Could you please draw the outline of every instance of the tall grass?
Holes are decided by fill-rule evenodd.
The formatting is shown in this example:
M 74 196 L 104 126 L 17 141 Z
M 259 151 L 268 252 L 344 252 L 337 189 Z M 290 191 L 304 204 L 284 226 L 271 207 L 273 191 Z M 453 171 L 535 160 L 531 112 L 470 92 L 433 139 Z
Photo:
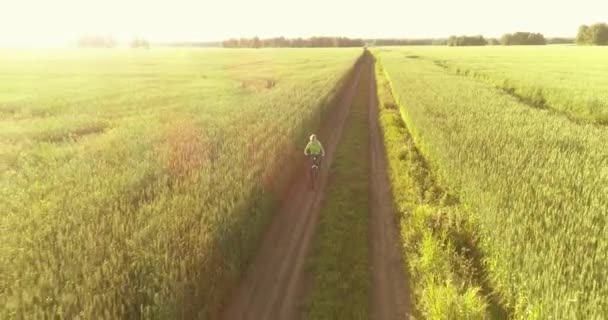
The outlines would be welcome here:
M 380 52 L 386 72 L 392 83 L 399 103 L 407 106 L 404 117 L 416 140 L 423 142 L 422 151 L 429 159 L 433 168 L 438 168 L 438 180 L 456 190 L 462 203 L 474 212 L 479 222 L 480 245 L 487 256 L 485 263 L 491 285 L 503 295 L 516 318 L 527 319 L 565 318 L 602 319 L 608 312 L 608 286 L 603 282 L 608 276 L 608 246 L 606 216 L 608 205 L 608 133 L 605 127 L 575 123 L 563 116 L 524 106 L 520 101 L 486 84 L 448 73 L 442 68 L 429 61 L 406 58 L 400 50 Z
M 414 313 L 426 319 L 481 319 L 486 316 L 505 315 L 506 311 L 501 309 L 495 298 L 489 296 L 494 293 L 485 283 L 485 274 L 480 262 L 481 254 L 478 245 L 478 227 L 473 215 L 462 205 L 454 193 L 439 182 L 433 169 L 418 147 L 420 143 L 415 141 L 401 114 L 407 107 L 397 104 L 393 97 L 391 85 L 383 69 L 382 65 L 378 60 L 376 67 L 377 87 L 380 115 L 379 119 L 385 142 L 393 197 L 398 211 L 406 272 L 408 272 L 416 309 Z
M 258 236 L 271 215 L 278 191 L 289 173 L 289 165 L 299 160 L 304 135 L 319 124 L 340 88 L 340 82 L 356 59 L 359 50 L 243 50 L 154 50 L 142 52 L 92 51 L 2 52 L 0 91 L 0 277 L 0 318 L 93 318 L 97 319 L 138 318 L 208 318 L 216 311 L 227 289 L 237 281 L 257 243 Z

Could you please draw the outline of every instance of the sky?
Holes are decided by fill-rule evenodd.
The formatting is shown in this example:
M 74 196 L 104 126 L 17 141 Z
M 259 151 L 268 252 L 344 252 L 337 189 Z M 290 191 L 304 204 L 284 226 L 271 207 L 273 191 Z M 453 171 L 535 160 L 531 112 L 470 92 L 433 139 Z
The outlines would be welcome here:
M 482 35 L 490 37 L 498 37 L 505 33 L 519 31 L 542 32 L 546 37 L 561 36 L 575 36 L 579 25 L 600 22 L 608 22 L 608 0 L 579 0 L 575 1 L 549 0 L 367 0 L 220 0 L 216 1 L 204 0 L 0 0 L 0 46 L 60 46 L 74 44 L 79 37 L 90 35 L 107 35 L 125 42 L 137 36 L 153 42 L 178 41 L 215 41 L 236 37 L 305 37 L 322 35 L 373 38 L 403 38 L 446 37 L 452 35 Z

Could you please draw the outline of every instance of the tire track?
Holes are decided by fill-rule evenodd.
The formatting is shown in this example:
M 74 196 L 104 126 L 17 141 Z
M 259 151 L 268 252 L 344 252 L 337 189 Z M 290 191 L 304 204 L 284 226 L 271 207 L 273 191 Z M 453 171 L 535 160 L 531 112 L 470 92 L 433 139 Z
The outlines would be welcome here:
M 370 160 L 370 188 L 371 192 L 370 199 L 370 233 L 369 237 L 372 284 L 371 319 L 410 319 L 412 310 L 409 290 L 407 286 L 407 279 L 404 268 L 405 264 L 402 257 L 400 233 L 389 181 L 387 174 L 388 168 L 383 137 L 379 124 L 379 114 L 374 67 L 374 63 L 369 63 L 371 79 L 370 83 L 369 108 Z

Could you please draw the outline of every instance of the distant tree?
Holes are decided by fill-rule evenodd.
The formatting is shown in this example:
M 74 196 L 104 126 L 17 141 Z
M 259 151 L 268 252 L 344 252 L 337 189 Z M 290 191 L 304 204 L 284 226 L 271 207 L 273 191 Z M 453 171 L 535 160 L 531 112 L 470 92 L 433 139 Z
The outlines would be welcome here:
M 584 25 L 580 26 L 577 34 L 576 43 L 580 45 L 608 45 L 608 24 L 604 23 L 597 23 L 590 26 Z
M 241 38 L 240 40 L 239 38 L 239 43 L 238 47 L 241 48 L 250 48 L 252 45 L 252 41 L 249 39 L 245 38 Z
M 484 46 L 488 44 L 488 43 L 484 38 L 484 37 L 480 35 L 481 36 L 452 36 L 448 39 L 447 44 L 449 46 Z
M 430 45 L 438 46 L 442 46 L 447 45 L 447 39 L 432 39 L 430 43 Z M 429 45 L 425 42 L 421 41 L 421 42 L 413 43 L 410 45 Z
M 261 42 L 262 47 L 289 47 L 289 42 L 283 37 L 277 37 L 279 38 L 262 39 Z
M 328 41 L 329 43 L 328 47 L 339 47 L 339 41 L 341 41 L 337 38 L 329 38 Z
M 314 37 L 307 39 L 298 38 L 296 39 L 287 39 L 283 37 L 263 39 L 256 37 L 250 39 L 244 38 L 238 39 L 231 39 L 222 41 L 221 45 L 225 48 L 251 48 L 274 47 L 299 47 L 297 48 L 306 47 L 363 47 L 364 43 L 364 39 L 354 39 L 343 37 Z
M 333 39 L 326 37 L 313 37 L 309 39 L 310 43 L 309 47 L 334 47 Z
M 304 47 L 306 46 L 306 42 L 305 40 L 301 38 L 296 38 L 298 39 L 293 39 L 291 42 L 291 46 L 294 47 L 299 48 Z
M 365 43 L 363 39 L 352 39 L 348 38 L 342 37 L 336 39 L 335 43 L 337 47 L 362 47 L 366 44 Z
M 581 25 L 578 30 L 576 41 L 577 44 L 582 45 L 591 44 L 590 34 L 589 30 L 589 26 L 585 25 Z
M 499 40 L 494 38 L 490 38 L 489 40 L 488 38 L 488 45 L 493 45 L 491 46 L 500 45 L 500 41 Z
M 262 43 L 258 37 L 257 36 L 255 37 L 251 40 L 251 47 L 256 48 L 260 48 L 262 47 Z
M 141 48 L 148 49 L 150 46 L 148 41 L 144 39 L 136 38 L 130 42 L 130 47 L 133 48 Z
M 444 45 L 447 43 L 446 39 L 368 39 L 367 42 L 373 42 L 377 46 L 416 46 L 437 45 Z
M 608 25 L 605 23 L 599 23 L 591 26 L 591 42 L 596 45 L 601 45 L 603 46 L 608 45 Z
M 291 46 L 291 42 L 284 37 L 280 37 L 276 39 L 276 46 L 279 47 L 289 47 Z
M 212 41 L 208 42 L 198 41 L 184 41 L 172 42 L 162 43 L 163 46 L 178 47 L 208 47 L 206 48 L 215 47 L 229 47 L 230 45 L 229 43 L 234 40 L 227 40 L 225 41 L 220 42 Z M 238 44 L 238 40 L 236 40 L 236 44 Z
M 111 48 L 115 47 L 117 43 L 112 37 L 96 36 L 86 36 L 88 37 L 83 37 L 79 39 L 78 44 L 80 47 L 101 48 Z
M 548 39 L 547 40 L 547 44 L 573 44 L 577 41 L 576 40 L 575 38 L 550 38 Z
M 222 42 L 222 46 L 225 48 L 238 48 L 239 44 L 239 40 L 237 39 L 230 39 Z
M 501 45 L 545 45 L 547 42 L 543 35 L 539 33 L 521 32 L 517 32 L 513 34 L 506 34 L 502 36 L 501 41 Z

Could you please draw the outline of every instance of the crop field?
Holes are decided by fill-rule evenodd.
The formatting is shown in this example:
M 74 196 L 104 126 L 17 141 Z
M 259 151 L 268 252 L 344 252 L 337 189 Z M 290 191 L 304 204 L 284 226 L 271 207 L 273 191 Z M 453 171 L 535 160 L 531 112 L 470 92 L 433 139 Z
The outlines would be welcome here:
M 608 48 L 602 47 L 561 46 L 503 47 L 490 47 L 481 48 L 451 47 L 409 47 L 401 51 L 407 56 L 430 60 L 447 69 L 452 73 L 482 80 L 524 100 L 538 108 L 559 111 L 574 119 L 580 119 L 602 124 L 608 124 L 608 81 L 608 71 Z
M 226 290 L 237 282 L 275 205 L 274 193 L 284 185 L 291 167 L 283 164 L 297 162 L 307 134 L 320 125 L 344 79 L 360 53 L 360 49 L 260 50 L 232 50 L 158 49 L 142 51 L 93 50 L 47 51 L 0 50 L 0 238 L 0 318 L 132 318 L 204 318 L 215 312 Z
M 606 48 L 563 46 L 449 48 L 428 46 L 362 49 L 79 49 L 0 49 L 0 319 L 323 319 L 338 318 L 495 319 L 604 319 L 608 312 L 608 124 L 608 64 Z M 311 132 L 316 132 L 326 152 L 314 189 L 309 181 L 309 164 L 302 151 Z
M 608 113 L 607 78 L 608 67 L 605 48 L 548 46 L 528 48 L 379 48 L 374 51 L 388 83 L 384 93 L 394 95 L 397 104 L 387 108 L 399 110 L 406 127 L 413 140 L 409 141 L 391 125 L 387 110 L 383 119 L 395 201 L 411 226 L 402 226 L 405 254 L 419 252 L 408 262 L 413 281 L 420 280 L 428 284 L 413 284 L 417 306 L 428 319 L 449 314 L 467 318 L 499 305 L 517 319 L 602 319 L 608 312 L 608 288 L 604 283 L 608 276 L 608 227 L 606 223 L 608 203 L 608 129 L 603 120 Z M 482 259 L 484 272 L 463 272 L 474 258 L 460 264 L 462 256 Z M 472 247 L 480 251 L 473 255 L 457 248 L 464 242 L 464 248 Z M 401 167 L 395 160 L 413 164 L 418 167 Z M 497 301 L 484 301 L 484 296 L 492 296 Z M 468 274 L 480 281 L 467 280 Z

